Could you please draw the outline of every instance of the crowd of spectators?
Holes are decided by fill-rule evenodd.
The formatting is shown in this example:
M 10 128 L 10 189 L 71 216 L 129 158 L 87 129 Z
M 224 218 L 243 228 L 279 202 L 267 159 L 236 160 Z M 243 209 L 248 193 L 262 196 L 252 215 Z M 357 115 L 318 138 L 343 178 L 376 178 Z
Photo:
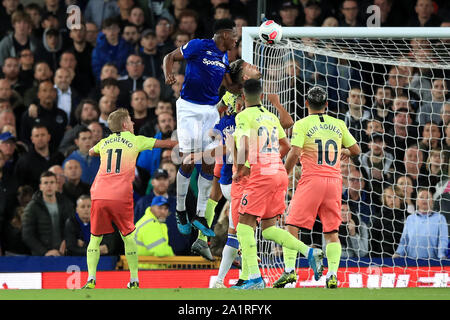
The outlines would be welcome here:
M 79 0 L 47 0 L 23 4 L 16 0 L 3 0 L 0 9 L 0 255 L 84 255 L 89 241 L 89 190 L 99 166 L 99 159 L 88 155 L 88 150 L 109 133 L 107 117 L 119 107 L 127 107 L 135 124 L 135 133 L 158 138 L 170 138 L 177 126 L 175 101 L 180 96 L 186 62 L 175 63 L 176 84 L 166 86 L 161 63 L 166 54 L 194 38 L 211 38 L 214 19 L 233 18 L 239 37 L 243 26 L 255 26 L 257 22 L 257 0 Z M 420 186 L 432 192 L 422 196 L 435 198 L 435 214 L 448 214 L 448 160 L 450 105 L 447 101 L 447 75 L 431 79 L 419 78 L 414 71 L 393 67 L 377 88 L 370 91 L 352 84 L 362 81 L 348 62 L 340 61 L 335 64 L 350 71 L 351 85 L 337 84 L 331 98 L 345 103 L 330 111 L 337 111 L 361 145 L 363 152 L 360 158 L 342 164 L 344 187 L 343 224 L 340 231 L 347 247 L 346 256 L 366 256 L 370 253 L 393 255 L 400 243 L 399 256 L 410 252 L 404 247 L 421 242 L 401 235 L 407 218 L 417 212 L 415 201 Z M 450 5 L 445 1 L 418 0 L 412 1 L 373 0 L 368 1 L 299 0 L 295 1 L 267 1 L 266 16 L 286 26 L 364 26 L 367 6 L 375 4 L 381 8 L 381 26 L 446 26 Z M 162 213 L 167 229 L 168 244 L 175 255 L 191 255 L 190 248 L 197 234 L 187 237 L 178 232 L 175 219 L 176 175 L 178 167 L 172 162 L 171 151 L 156 149 L 139 155 L 134 183 L 135 221 L 160 216 L 160 195 L 167 199 L 168 212 Z M 295 87 L 322 83 L 318 73 L 308 73 L 307 60 L 319 61 L 305 54 L 304 58 L 288 64 L 295 76 Z M 118 255 L 124 253 L 118 231 L 103 239 L 101 255 Z M 188 210 L 195 210 L 197 190 L 193 173 L 186 206 Z M 82 14 L 78 24 L 68 17 L 66 8 L 76 4 Z M 236 48 L 228 53 L 230 62 L 242 57 L 240 38 Z M 397 82 L 405 77 L 407 81 L 404 86 Z M 151 216 L 145 212 L 154 205 Z

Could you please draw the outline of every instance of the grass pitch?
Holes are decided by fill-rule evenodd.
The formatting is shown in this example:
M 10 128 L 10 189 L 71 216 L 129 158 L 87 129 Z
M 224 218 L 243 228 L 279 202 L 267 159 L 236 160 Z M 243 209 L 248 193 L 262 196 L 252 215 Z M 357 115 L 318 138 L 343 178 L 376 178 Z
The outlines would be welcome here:
M 263 290 L 204 289 L 140 289 L 136 290 L 122 289 L 104 289 L 82 290 L 58 289 L 26 290 L 0 290 L 0 300 L 173 300 L 222 300 L 256 300 L 260 301 L 291 300 L 450 300 L 450 288 L 399 288 L 365 289 L 339 288 L 335 290 L 329 290 L 322 288 L 300 288 L 278 289 L 268 288 Z

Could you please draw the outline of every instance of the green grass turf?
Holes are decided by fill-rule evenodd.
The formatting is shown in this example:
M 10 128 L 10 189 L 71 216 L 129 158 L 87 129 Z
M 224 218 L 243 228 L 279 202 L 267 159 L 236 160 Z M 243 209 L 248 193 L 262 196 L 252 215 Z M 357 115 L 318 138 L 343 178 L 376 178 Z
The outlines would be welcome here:
M 450 288 L 425 288 L 365 289 L 342 288 L 335 290 L 329 290 L 322 288 L 302 288 L 278 289 L 268 288 L 263 290 L 251 290 L 247 291 L 228 289 L 140 289 L 136 290 L 122 289 L 104 289 L 82 290 L 58 289 L 28 290 L 0 290 L 0 300 L 450 300 Z

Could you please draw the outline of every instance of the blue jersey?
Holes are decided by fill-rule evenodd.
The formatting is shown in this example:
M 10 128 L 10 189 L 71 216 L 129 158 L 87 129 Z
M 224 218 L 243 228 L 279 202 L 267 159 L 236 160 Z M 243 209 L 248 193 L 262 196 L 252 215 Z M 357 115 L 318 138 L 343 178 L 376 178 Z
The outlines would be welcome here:
M 223 143 L 225 144 L 226 133 L 233 134 L 235 129 L 235 113 L 231 114 L 232 115 L 226 114 L 220 119 L 219 123 L 215 125 L 214 129 L 221 131 L 223 138 Z M 232 174 L 233 176 L 232 167 L 233 165 L 231 155 L 228 158 L 225 154 L 223 157 L 223 164 L 221 170 L 221 176 L 218 182 L 225 185 L 232 183 Z
M 220 100 L 219 95 L 219 90 L 225 73 L 229 72 L 229 64 L 227 52 L 223 52 L 218 49 L 213 39 L 193 39 L 179 49 L 187 62 L 185 73 L 185 77 L 180 96 L 183 99 L 195 104 L 214 105 Z

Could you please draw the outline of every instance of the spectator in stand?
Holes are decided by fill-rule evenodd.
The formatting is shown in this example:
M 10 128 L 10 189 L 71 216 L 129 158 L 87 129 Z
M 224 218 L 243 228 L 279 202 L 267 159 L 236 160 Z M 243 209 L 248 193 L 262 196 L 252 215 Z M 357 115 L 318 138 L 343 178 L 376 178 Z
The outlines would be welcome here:
M 412 125 L 413 121 L 410 114 L 411 114 L 407 108 L 400 108 L 395 111 L 393 121 L 393 127 L 386 132 L 385 139 L 386 147 L 388 152 L 394 155 L 396 161 L 395 166 L 396 170 L 401 169 L 406 147 L 417 144 L 417 129 Z
M 118 81 L 119 77 L 117 68 L 114 64 L 110 63 L 107 63 L 102 67 L 100 77 L 100 81 L 97 81 L 95 87 L 90 91 L 89 96 L 91 98 L 98 101 L 102 95 L 101 91 L 102 91 L 104 86 L 102 82 L 107 79 L 112 79 L 116 81 Z M 119 88 L 117 95 L 117 97 L 120 92 Z M 118 85 L 117 83 L 117 87 L 118 89 Z
M 124 25 L 122 34 L 122 38 L 126 41 L 132 44 L 133 48 L 133 52 L 138 52 L 139 48 L 139 42 L 141 35 L 136 25 L 129 23 L 128 23 Z
M 382 204 L 381 211 L 378 211 L 372 216 L 370 229 L 371 237 L 371 257 L 392 256 L 395 252 L 395 250 L 400 242 L 401 235 L 403 230 L 404 223 L 408 214 L 402 203 L 400 198 L 397 195 L 398 193 L 393 186 L 386 186 L 383 191 L 382 198 Z
M 105 63 L 110 62 L 114 63 L 118 70 L 119 75 L 126 75 L 126 61 L 128 56 L 133 53 L 133 48 L 131 44 L 127 42 L 119 35 L 120 31 L 119 22 L 114 18 L 108 18 L 103 21 L 102 30 L 98 35 L 96 45 L 92 53 L 92 67 L 95 78 L 99 81 L 100 79 L 100 73 L 102 68 Z
M 46 126 L 50 134 L 52 139 L 50 143 L 50 147 L 51 151 L 57 150 L 61 141 L 67 126 L 68 122 L 66 113 L 56 106 L 57 93 L 51 81 L 45 80 L 40 83 L 37 96 L 39 101 L 37 105 L 30 105 L 28 112 L 24 112 L 21 119 L 21 130 L 19 136 L 21 141 L 30 142 L 31 130 L 35 124 L 40 124 Z
M 233 15 L 233 20 L 235 23 L 237 36 L 238 38 L 242 38 L 242 28 L 248 26 L 249 26 L 248 18 L 246 16 L 242 15 L 235 15 L 234 17 Z
M 78 131 L 77 136 L 75 140 L 75 144 L 77 145 L 78 149 L 72 152 L 66 159 L 63 163 L 63 167 L 67 161 L 73 159 L 77 160 L 80 164 L 82 169 L 81 181 L 87 184 L 92 185 L 93 182 L 100 166 L 100 158 L 97 156 L 90 156 L 89 151 L 93 146 L 92 139 L 92 135 L 91 131 L 87 128 L 83 128 Z
M 120 93 L 119 82 L 116 78 L 110 77 L 111 78 L 106 78 L 101 80 L 100 85 L 98 92 L 93 92 L 92 95 L 92 99 L 97 100 L 98 100 L 103 96 L 107 96 L 113 100 L 113 101 L 117 101 L 118 98 Z
M 447 255 L 448 245 L 448 233 L 447 222 L 444 216 L 437 212 L 433 212 L 433 193 L 426 189 L 419 189 L 416 202 L 416 212 L 407 217 L 399 245 L 393 258 L 402 257 L 413 259 L 427 259 L 438 260 L 445 259 Z
M 418 91 L 414 89 L 415 83 L 414 76 L 411 69 L 407 67 L 392 66 L 389 72 L 387 81 L 385 86 L 390 86 L 394 91 L 394 96 L 397 97 L 402 96 L 413 102 L 414 111 L 418 105 L 419 97 Z
M 304 21 L 303 26 L 321 26 L 323 18 L 321 16 L 322 12 L 320 0 L 310 0 L 305 3 L 304 8 Z
M 347 201 L 347 202 L 352 213 L 354 213 L 359 219 L 361 221 L 368 225 L 370 222 L 371 217 L 373 213 L 372 200 L 369 192 L 365 191 L 365 181 L 359 169 L 354 165 L 350 170 L 348 178 L 349 186 L 348 190 L 344 191 L 342 198 L 343 200 Z
M 427 158 L 426 165 L 426 170 L 427 170 L 430 189 L 433 193 L 436 191 L 436 187 L 444 182 L 448 180 L 448 163 L 445 162 L 445 156 L 441 149 L 432 149 L 429 153 Z
M 26 91 L 33 86 L 33 77 L 34 55 L 30 49 L 26 48 L 19 52 L 19 64 L 20 68 L 19 73 L 19 83 L 21 83 L 23 87 L 21 94 L 23 96 Z
M 62 140 L 59 147 L 59 151 L 66 155 L 70 154 L 76 147 L 74 140 L 75 140 L 77 132 L 82 128 L 87 126 L 94 121 L 96 121 L 99 119 L 100 111 L 97 104 L 94 100 L 88 99 L 83 99 L 78 105 L 74 111 L 75 125 L 70 129 L 65 132 Z
M 110 134 L 111 134 L 111 131 L 107 128 L 103 126 L 97 121 L 93 121 L 88 125 L 88 129 L 91 130 L 92 134 L 92 137 L 93 145 L 97 144 L 99 141 Z
M 428 175 L 424 161 L 423 154 L 419 150 L 417 145 L 413 145 L 408 147 L 405 151 L 405 153 L 403 161 L 404 165 L 403 169 L 397 170 L 401 173 L 408 175 L 412 178 L 414 186 L 419 187 L 429 187 Z
M 445 102 L 442 108 L 441 113 L 441 118 L 439 122 L 440 125 L 446 127 L 450 121 L 450 102 Z
M 74 69 L 75 73 L 75 77 L 73 83 L 74 87 L 80 92 L 89 92 L 95 84 L 95 80 L 94 75 L 92 71 L 92 64 L 91 60 L 93 48 L 94 48 L 87 40 L 87 35 L 86 24 L 81 23 L 79 28 L 71 28 L 69 35 L 72 41 L 68 48 L 73 54 L 76 62 L 76 65 Z M 66 53 L 62 53 L 61 60 L 63 60 Z M 60 66 L 63 67 L 62 63 L 60 60 Z
M 12 23 L 12 14 L 22 7 L 22 6 L 18 0 L 13 0 L 11 1 L 2 1 L 1 5 L 0 6 L 0 38 L 2 38 L 7 34 L 13 30 Z
M 153 150 L 146 150 L 141 152 L 137 160 L 136 165 L 141 168 L 146 169 L 151 177 L 154 171 L 159 168 L 160 164 L 161 156 L 162 149 L 158 148 L 154 148 Z M 170 113 L 162 113 L 158 116 L 157 120 L 159 130 L 153 138 L 160 139 L 170 139 L 172 136 L 172 134 L 176 127 L 176 124 L 173 115 Z
M 24 92 L 24 97 L 23 102 L 25 106 L 29 106 L 31 104 L 36 102 L 37 98 L 37 94 L 39 87 L 40 82 L 47 80 L 52 81 L 53 77 L 53 72 L 47 62 L 43 61 L 37 62 L 34 66 L 34 73 L 33 86 Z
M 90 194 L 90 185 L 81 181 L 82 169 L 79 161 L 75 160 L 76 159 L 72 159 L 65 162 L 63 172 L 64 172 L 65 180 L 62 193 L 68 197 L 72 201 L 75 206 L 77 201 L 77 200 L 81 195 L 86 194 Z
M 99 25 L 99 27 L 94 23 L 88 21 L 87 23 L 86 21 L 86 41 L 92 45 L 92 47 L 95 47 L 96 45 L 98 35 L 100 27 Z
M 361 148 L 363 152 L 367 152 L 367 139 L 364 135 L 363 129 L 366 127 L 366 123 L 369 118 L 370 120 L 370 113 L 365 107 L 366 99 L 363 91 L 358 87 L 352 87 L 349 92 L 347 100 L 348 106 L 348 110 L 344 116 L 344 121 L 353 137 L 360 143 Z
M 167 171 L 168 172 L 169 180 L 168 194 L 176 196 L 176 176 L 178 169 L 176 165 L 172 162 L 170 158 L 168 159 L 164 159 L 163 155 L 162 158 L 160 168 Z M 170 153 L 173 150 L 169 150 Z
M 11 19 L 12 25 L 14 29 L 14 32 L 3 37 L 0 42 L 0 66 L 3 66 L 4 62 L 7 57 L 18 57 L 21 51 L 26 48 L 30 49 L 34 53 L 36 53 L 36 50 L 39 43 L 35 38 L 31 37 L 32 25 L 31 19 L 27 14 L 22 11 L 16 11 L 12 14 Z
M 416 196 L 416 188 L 413 180 L 410 176 L 406 175 L 398 175 L 395 183 L 394 188 L 396 195 L 401 201 L 401 206 L 405 208 L 408 214 L 414 213 L 415 209 L 415 205 L 414 200 Z
M 119 78 L 118 84 L 120 91 L 120 93 L 118 97 L 117 104 L 121 106 L 126 108 L 131 111 L 130 101 L 132 92 L 143 88 L 143 84 L 146 78 L 144 74 L 144 70 L 145 66 L 142 57 L 136 54 L 130 54 L 126 61 L 126 68 L 127 74 L 124 76 Z
M 108 128 L 108 124 L 107 120 L 110 113 L 111 113 L 117 109 L 116 104 L 116 100 L 108 96 L 105 95 L 100 98 L 99 103 L 99 108 L 100 112 L 99 121 L 104 127 Z
M 146 124 L 152 122 L 156 117 L 154 113 L 155 109 L 148 109 L 148 99 L 147 95 L 144 90 L 137 90 L 132 93 L 131 98 L 131 106 L 133 111 L 131 114 L 131 118 L 134 123 L 134 128 L 135 132 L 139 133 L 141 128 Z
M 10 84 L 7 79 L 0 79 L 0 98 L 5 102 L 7 101 L 8 103 L 4 109 L 12 109 L 14 117 L 14 125 L 16 129 L 20 129 L 20 121 L 16 121 L 16 119 L 20 119 L 22 114 L 26 109 L 22 98 L 20 94 L 14 90 L 13 91 Z M 2 124 L 13 124 L 10 122 L 5 122 Z M 8 117 L 12 117 L 9 114 Z M 0 128 L 1 130 L 1 125 Z
M 359 258 L 367 256 L 369 251 L 369 232 L 366 224 L 358 219 L 358 216 L 350 210 L 349 205 L 343 200 L 341 207 L 341 214 L 342 222 L 338 229 L 339 237 L 342 249 L 341 258 Z M 325 243 L 324 236 L 321 243 Z
M 158 49 L 158 45 L 156 35 L 154 31 L 150 29 L 147 29 L 143 31 L 140 43 L 141 43 L 141 49 L 139 55 L 141 56 L 144 67 L 143 76 L 148 77 L 161 78 L 162 74 L 162 57 Z
M 341 16 L 339 25 L 343 27 L 357 27 L 364 26 L 364 25 L 359 15 L 359 5 L 357 0 L 344 0 L 341 5 L 340 10 Z
M 30 185 L 34 190 L 38 189 L 41 174 L 53 165 L 57 164 L 61 165 L 65 157 L 59 152 L 51 153 L 49 144 L 51 136 L 46 126 L 38 124 L 31 129 L 31 138 L 32 146 L 29 151 L 18 160 L 15 167 L 15 176 L 17 177 L 19 185 Z
M 178 21 L 178 30 L 186 33 L 189 34 L 190 40 L 194 39 L 195 38 L 201 38 L 201 35 L 198 29 L 199 29 L 199 20 L 197 12 L 193 10 L 189 9 L 184 9 L 181 13 L 177 19 Z
M 144 81 L 143 86 L 143 90 L 147 93 L 148 99 L 148 107 L 152 109 L 156 107 L 161 98 L 161 84 L 158 79 L 151 77 L 149 77 Z
M 296 26 L 302 25 L 301 22 L 300 9 L 298 5 L 293 3 L 293 1 L 283 1 L 280 8 L 278 13 L 280 17 L 279 23 L 283 26 L 291 27 Z
M 76 201 L 76 209 L 75 214 L 69 217 L 65 222 L 64 237 L 66 244 L 66 255 L 71 256 L 82 256 L 86 255 L 87 247 L 90 241 L 90 224 L 91 202 L 90 196 L 87 194 L 83 194 L 78 197 Z M 114 246 L 113 235 L 105 235 L 99 247 L 100 255 L 114 254 L 111 249 Z
M 150 27 L 154 27 L 160 19 L 164 18 L 168 20 L 172 24 L 174 24 L 174 18 L 170 13 L 168 9 L 169 5 L 167 1 L 163 0 L 153 0 L 149 1 L 145 0 L 136 0 L 135 2 L 137 6 L 141 7 L 144 13 L 144 17 Z M 172 1 L 168 2 L 172 4 Z
M 439 27 L 441 23 L 441 18 L 433 13 L 434 11 L 433 0 L 417 0 L 415 7 L 415 14 L 410 18 L 409 22 L 409 26 L 414 27 Z
M 71 216 L 75 214 L 75 211 L 72 202 L 64 196 L 56 191 L 56 178 L 54 174 L 48 171 L 44 171 L 40 177 L 39 191 L 34 194 L 32 199 L 26 207 L 23 215 L 22 228 L 22 239 L 29 248 L 32 255 L 47 256 L 59 256 L 64 255 L 66 245 L 64 239 L 64 229 L 65 221 Z
M 169 206 L 168 199 L 163 196 L 154 196 L 150 206 L 146 208 L 144 215 L 136 223 L 136 243 L 138 247 L 138 256 L 147 256 L 166 257 L 175 255 L 171 246 L 166 221 L 169 214 Z M 153 269 L 164 268 L 164 266 L 145 263 L 139 263 L 139 269 Z
M 428 122 L 432 121 L 436 123 L 439 123 L 441 119 L 441 113 L 443 106 L 446 101 L 449 102 L 446 98 L 447 90 L 447 84 L 445 79 L 434 79 L 432 82 L 431 96 L 432 100 L 430 101 L 423 101 L 419 109 L 418 121 L 419 125 L 423 125 Z
M 19 186 L 16 178 L 13 174 L 13 170 L 8 170 L 5 167 L 6 158 L 0 150 L 0 230 L 2 234 L 4 229 L 4 228 L 8 221 L 12 218 L 12 214 L 16 205 L 16 192 Z M 1 236 L 0 243 L 3 240 Z
M 9 172 L 13 172 L 16 164 L 19 158 L 19 153 L 17 145 L 18 143 L 16 136 L 9 132 L 4 132 L 0 134 L 0 151 L 4 159 L 3 169 Z M 5 113 L 5 111 L 0 112 L 0 116 Z
M 167 170 L 159 169 L 154 172 L 151 181 L 152 189 L 150 193 L 144 196 L 137 201 L 134 209 L 136 222 L 145 214 L 145 210 L 151 205 L 153 199 L 158 196 L 163 196 L 168 199 L 169 207 L 169 215 L 166 220 L 166 223 L 168 228 L 169 244 L 172 248 L 176 256 L 177 255 L 190 255 L 190 248 L 196 237 L 195 233 L 188 237 L 185 236 L 180 233 L 177 228 L 175 213 L 176 209 L 176 196 L 168 193 L 169 181 Z M 195 210 L 195 206 L 191 209 Z M 187 202 L 188 205 L 191 202 Z
M 48 64 L 54 73 L 59 65 L 60 57 L 63 51 L 63 39 L 61 33 L 56 29 L 52 28 L 48 28 L 44 30 L 43 41 L 38 47 L 35 54 L 36 61 L 44 61 L 48 63 Z
M 55 16 L 61 29 L 65 29 L 66 27 L 67 14 L 66 5 L 64 2 L 60 2 L 59 0 L 45 0 L 44 2 L 43 15 L 51 14 Z
M 4 61 L 2 68 L 2 72 L 4 77 L 10 84 L 12 89 L 22 96 L 27 88 L 27 82 L 29 81 L 19 79 L 19 75 L 20 71 L 19 58 L 13 57 L 7 57 Z
M 57 182 L 56 181 L 57 187 L 57 192 L 62 193 L 63 191 L 63 186 L 66 181 L 63 168 L 59 165 L 53 165 L 47 170 L 55 174 Z
M 441 137 L 442 134 L 440 126 L 438 124 L 431 122 L 427 122 L 423 127 L 421 138 L 419 145 L 419 150 L 422 152 L 424 161 L 428 160 L 429 152 L 434 149 L 443 149 L 443 143 Z
M 369 151 L 360 155 L 360 160 L 361 166 L 364 171 L 366 176 L 370 183 L 370 190 L 375 193 L 376 197 L 373 198 L 375 204 L 381 204 L 377 200 L 382 193 L 382 188 L 384 183 L 388 182 L 392 183 L 394 171 L 394 158 L 392 154 L 386 152 L 385 150 L 384 138 L 382 134 L 374 133 L 370 136 L 369 145 Z
M 73 88 L 72 83 L 75 75 L 74 70 L 66 68 L 60 68 L 55 71 L 54 85 L 57 92 L 57 101 L 56 103 L 57 107 L 65 112 L 68 120 L 68 125 L 73 126 L 76 124 L 75 116 L 74 115 L 75 109 L 81 100 L 80 95 L 77 90 Z
M 117 5 L 117 1 L 113 1 L 95 0 L 88 1 L 83 14 L 85 20 L 90 23 L 94 25 L 98 28 L 102 28 L 102 23 L 105 19 L 110 18 L 117 17 L 120 13 L 119 8 Z
M 122 21 L 122 27 L 128 23 L 135 25 L 139 33 L 143 32 L 143 30 L 149 27 L 145 19 L 144 11 L 138 6 L 133 6 L 130 10 L 130 15 L 129 13 L 128 19 Z M 126 0 L 124 1 L 128 1 L 130 0 Z
M 173 19 L 165 16 L 161 16 L 158 20 L 155 27 L 155 31 L 157 42 L 157 49 L 159 53 L 163 56 L 168 53 L 174 50 L 176 47 L 171 37 L 174 31 L 174 23 Z
M 14 214 L 11 220 L 8 221 L 5 226 L 3 235 L 2 248 L 6 256 L 15 255 L 30 255 L 31 251 L 22 239 L 22 226 L 23 216 L 25 208 L 32 198 L 34 191 L 29 185 L 20 186 L 17 190 L 17 199 L 18 205 L 14 209 Z
M 380 26 L 383 27 L 399 27 L 400 25 L 399 17 L 396 17 L 396 13 L 392 9 L 393 4 L 393 0 L 374 0 L 373 5 L 379 6 L 380 10 Z
M 393 120 L 393 112 L 390 112 L 394 97 L 394 93 L 391 87 L 387 86 L 378 86 L 375 90 L 374 100 L 372 104 L 372 108 L 370 110 L 372 114 L 372 117 L 377 119 L 384 123 L 385 129 L 388 130 L 392 124 Z

